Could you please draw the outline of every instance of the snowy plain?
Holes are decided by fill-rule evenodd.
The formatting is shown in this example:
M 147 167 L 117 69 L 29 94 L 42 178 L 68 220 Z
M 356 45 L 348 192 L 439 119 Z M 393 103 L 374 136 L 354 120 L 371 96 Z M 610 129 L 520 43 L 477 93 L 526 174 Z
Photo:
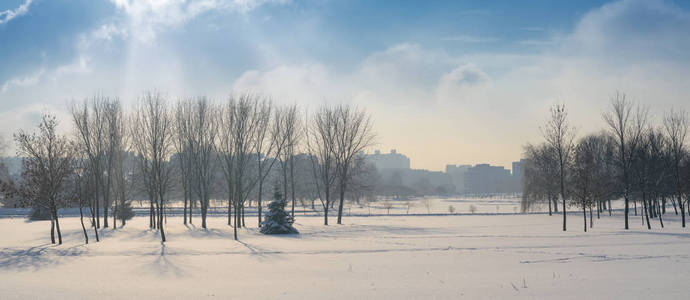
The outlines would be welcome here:
M 239 242 L 232 239 L 232 229 L 221 214 L 209 216 L 209 230 L 200 229 L 198 217 L 194 225 L 184 226 L 180 215 L 168 216 L 166 230 L 168 241 L 163 246 L 156 232 L 148 229 L 148 217 L 138 215 L 123 228 L 101 230 L 101 242 L 84 245 L 78 217 L 64 217 L 62 221 L 64 245 L 56 246 L 49 243 L 49 221 L 29 222 L 22 218 L 0 218 L 0 299 L 111 299 L 132 298 L 165 299 L 231 298 L 256 299 L 482 299 L 486 298 L 595 299 L 648 298 L 661 299 L 687 299 L 690 274 L 690 234 L 680 226 L 679 218 L 671 212 L 664 215 L 665 228 L 661 229 L 656 220 L 651 231 L 642 226 L 640 217 L 631 216 L 631 230 L 624 231 L 621 211 L 615 211 L 613 216 L 603 215 L 587 233 L 583 232 L 582 215 L 574 211 L 568 215 L 568 232 L 561 231 L 562 216 L 543 214 L 513 214 L 513 208 L 520 203 L 515 199 L 500 200 L 502 204 L 491 203 L 486 199 L 435 199 L 430 216 L 421 202 L 415 204 L 407 216 L 406 207 L 397 202 L 389 217 L 377 202 L 370 217 L 366 207 L 358 208 L 343 220 L 343 225 L 323 225 L 323 218 L 314 213 L 295 216 L 300 235 L 270 236 L 259 234 L 254 216 L 247 219 L 248 228 L 239 230 Z M 448 214 L 447 203 L 460 203 L 456 214 Z M 466 208 L 474 202 L 479 209 L 471 215 Z

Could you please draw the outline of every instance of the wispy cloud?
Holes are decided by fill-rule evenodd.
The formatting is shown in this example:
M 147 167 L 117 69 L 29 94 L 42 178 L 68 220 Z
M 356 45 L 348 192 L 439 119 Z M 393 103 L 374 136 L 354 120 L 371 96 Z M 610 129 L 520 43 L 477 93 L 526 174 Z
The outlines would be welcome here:
M 26 0 L 25 2 L 15 9 L 14 10 L 10 9 L 4 11 L 0 11 L 0 24 L 4 24 L 9 22 L 10 21 L 15 18 L 23 15 L 27 13 L 32 2 L 32 0 Z
M 495 37 L 487 36 L 483 36 L 461 35 L 457 35 L 455 36 L 451 36 L 442 38 L 442 41 L 458 42 L 467 43 L 491 43 L 500 41 L 500 39 Z
M 18 77 L 12 78 L 5 82 L 0 90 L 4 94 L 9 90 L 14 87 L 28 87 L 36 85 L 40 80 L 41 76 L 45 73 L 45 69 L 41 69 L 33 74 L 29 76 L 23 77 Z

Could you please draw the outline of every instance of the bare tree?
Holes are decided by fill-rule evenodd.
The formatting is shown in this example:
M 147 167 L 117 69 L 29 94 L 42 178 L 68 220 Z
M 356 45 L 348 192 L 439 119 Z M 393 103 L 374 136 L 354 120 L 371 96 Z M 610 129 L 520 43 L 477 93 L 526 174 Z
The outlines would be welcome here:
M 336 135 L 336 117 L 334 111 L 325 107 L 323 107 L 314 113 L 306 129 L 307 133 L 307 147 L 309 151 L 314 179 L 318 193 L 324 212 L 324 225 L 328 225 L 328 212 L 332 202 L 332 190 L 337 178 L 334 151 Z
M 684 209 L 684 202 L 682 198 L 681 167 L 685 158 L 685 141 L 690 123 L 687 114 L 684 110 L 679 110 L 677 111 L 673 109 L 665 115 L 663 122 L 666 135 L 669 142 L 669 147 L 672 164 L 672 174 L 676 199 L 679 205 L 682 217 L 682 227 L 685 227 L 686 223 Z
M 375 134 L 373 131 L 373 124 L 369 115 L 363 110 L 347 105 L 341 105 L 331 108 L 335 117 L 335 144 L 333 148 L 334 152 L 336 174 L 338 179 L 339 199 L 337 224 L 342 224 L 342 214 L 345 195 L 350 178 L 350 173 L 354 164 L 356 155 L 374 143 Z
M 293 130 L 291 124 L 285 124 L 287 110 L 283 109 L 276 109 L 270 100 L 260 101 L 257 118 L 256 139 L 256 152 L 258 175 L 258 193 L 257 202 L 258 226 L 261 227 L 263 206 L 262 202 L 264 183 L 266 178 L 271 172 L 276 161 L 275 157 L 281 157 L 288 142 L 288 135 L 284 132 Z
M 24 157 L 23 164 L 22 184 L 19 190 L 25 200 L 30 201 L 33 207 L 41 207 L 50 211 L 51 219 L 51 242 L 55 243 L 53 226 L 55 227 L 58 237 L 58 244 L 63 244 L 58 215 L 58 209 L 64 202 L 66 180 L 73 174 L 74 145 L 64 136 L 58 135 L 56 131 L 58 124 L 56 117 L 52 115 L 44 114 L 38 127 L 38 133 L 27 133 L 21 130 L 14 136 L 18 150 L 18 155 Z
M 280 141 L 282 147 L 280 152 L 277 156 L 280 162 L 284 195 L 286 200 L 290 194 L 291 196 L 291 215 L 294 219 L 295 200 L 294 157 L 301 137 L 300 130 L 301 129 L 299 115 L 296 105 L 292 105 L 281 110 L 280 119 L 280 125 L 282 129 L 277 139 Z M 288 187 L 291 186 L 291 193 L 288 192 Z
M 180 168 L 184 197 L 184 224 L 187 224 L 187 205 L 189 201 L 189 221 L 192 222 L 192 209 L 195 203 L 195 197 L 199 200 L 202 222 L 202 228 L 207 228 L 206 222 L 215 168 L 214 158 L 217 129 L 217 111 L 215 105 L 211 104 L 204 96 L 196 99 L 190 99 L 178 102 L 175 111 L 176 136 L 174 145 L 177 151 L 177 162 Z
M 199 98 L 194 104 L 192 123 L 192 157 L 193 189 L 197 193 L 197 197 L 200 201 L 202 221 L 202 228 L 207 228 L 206 220 L 212 189 L 212 183 L 214 182 L 215 164 L 213 160 L 215 153 L 215 148 L 218 122 L 217 124 L 216 106 L 209 103 L 206 98 Z
M 558 204 L 559 184 L 552 179 L 558 177 L 559 167 L 557 156 L 555 152 L 550 146 L 544 143 L 536 146 L 528 144 L 525 148 L 525 155 L 526 163 L 524 167 L 524 172 L 522 185 L 523 189 L 521 208 L 523 212 L 527 211 L 536 203 L 543 200 L 547 201 L 550 216 L 553 211 L 558 212 Z
M 620 170 L 620 180 L 623 191 L 623 195 L 625 203 L 624 216 L 625 214 L 625 230 L 629 229 L 629 203 L 631 186 L 630 171 L 634 153 L 639 144 L 647 122 L 647 110 L 637 107 L 635 114 L 633 114 L 633 103 L 627 100 L 625 94 L 617 92 L 611 100 L 611 111 L 603 114 L 603 118 L 608 125 L 611 132 L 616 137 L 618 152 L 617 163 Z
M 103 103 L 109 101 L 109 98 L 101 96 L 94 96 L 93 98 L 86 100 L 81 104 L 74 102 L 70 108 L 79 141 L 81 145 L 80 147 L 85 153 L 89 160 L 88 164 L 95 183 L 92 203 L 90 207 L 96 228 L 100 228 L 100 201 L 101 197 L 105 198 L 104 177 L 106 162 L 107 137 L 108 131 L 103 109 Z M 107 218 L 105 218 L 103 223 L 107 223 Z
M 162 242 L 166 241 L 163 218 L 165 209 L 166 194 L 171 185 L 171 171 L 172 167 L 169 162 L 173 146 L 173 119 L 164 99 L 160 94 L 150 92 L 141 97 L 132 117 L 132 138 L 134 147 L 139 157 L 139 166 L 143 175 L 148 178 L 146 184 L 152 205 L 155 209 L 155 219 L 152 215 L 151 221 L 155 220 L 155 226 L 160 232 Z
M 254 161 L 253 156 L 256 152 L 257 145 L 256 132 L 261 119 L 260 98 L 252 94 L 246 93 L 238 96 L 233 94 L 223 106 L 220 121 L 220 135 L 218 148 L 226 181 L 228 192 L 228 225 L 232 225 L 234 230 L 234 237 L 237 241 L 237 229 L 240 224 L 245 202 L 254 186 L 258 182 L 259 177 L 250 166 Z M 234 205 L 234 218 L 231 218 L 231 212 Z
M 556 154 L 558 161 L 558 175 L 560 186 L 560 194 L 562 202 L 563 224 L 563 231 L 566 231 L 566 191 L 565 182 L 568 165 L 571 159 L 573 147 L 573 141 L 575 133 L 574 128 L 569 125 L 567 118 L 567 111 L 565 105 L 554 105 L 551 109 L 551 116 L 544 128 L 542 128 L 542 133 L 547 143 L 553 150 Z
M 187 214 L 189 206 L 189 222 L 192 223 L 192 212 L 193 202 L 192 183 L 193 179 L 192 168 L 193 161 L 192 154 L 192 130 L 193 100 L 183 100 L 178 102 L 175 108 L 175 135 L 174 144 L 176 152 L 175 157 L 175 161 L 180 170 L 180 177 L 182 185 L 183 195 L 183 223 L 187 225 Z
M 587 232 L 587 207 L 590 211 L 590 228 L 592 225 L 592 209 L 596 196 L 598 177 L 601 173 L 599 169 L 603 168 L 601 159 L 604 151 L 605 143 L 599 135 L 589 135 L 582 138 L 575 147 L 571 178 L 572 184 L 572 193 L 577 204 L 582 210 L 584 222 L 584 231 Z

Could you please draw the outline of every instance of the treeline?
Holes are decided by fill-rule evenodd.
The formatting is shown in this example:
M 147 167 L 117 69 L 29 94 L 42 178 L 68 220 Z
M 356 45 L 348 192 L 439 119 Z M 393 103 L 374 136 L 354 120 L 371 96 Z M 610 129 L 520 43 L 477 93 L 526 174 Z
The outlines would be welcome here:
M 58 208 L 79 206 L 85 243 L 89 241 L 88 230 L 92 230 L 97 241 L 99 228 L 123 226 L 133 216 L 132 201 L 138 198 L 148 202 L 150 228 L 159 231 L 161 239 L 165 243 L 166 207 L 177 197 L 183 201 L 183 224 L 192 223 L 194 212 L 201 217 L 201 228 L 207 228 L 207 216 L 212 199 L 223 199 L 227 208 L 227 224 L 234 228 L 234 238 L 237 239 L 237 229 L 245 226 L 245 209 L 248 201 L 256 200 L 258 227 L 262 222 L 264 191 L 267 185 L 280 187 L 285 199 L 291 199 L 291 213 L 294 218 L 296 198 L 300 195 L 311 199 L 312 208 L 316 199 L 320 200 L 324 214 L 324 224 L 328 225 L 328 210 L 337 206 L 337 223 L 341 224 L 346 193 L 355 194 L 369 168 L 359 153 L 373 144 L 375 135 L 371 118 L 364 110 L 348 105 L 325 105 L 311 113 L 301 113 L 297 105 L 277 105 L 268 97 L 250 93 L 234 94 L 219 103 L 203 97 L 185 98 L 172 103 L 159 93 L 151 92 L 143 94 L 130 109 L 126 110 L 117 97 L 96 96 L 70 105 L 72 134 L 60 135 L 57 129 L 59 121 L 54 115 L 44 114 L 36 131 L 28 132 L 21 130 L 14 134 L 18 156 L 23 157 L 21 176 L 1 180 L 5 199 L 18 199 L 21 205 L 32 207 L 32 214 L 42 215 L 51 221 L 51 241 L 62 244 Z
M 686 111 L 672 109 L 664 113 L 659 123 L 653 123 L 648 109 L 630 102 L 623 93 L 618 93 L 611 99 L 610 110 L 601 115 L 607 127 L 600 132 L 587 134 L 575 139 L 575 129 L 569 122 L 566 108 L 563 104 L 552 107 L 549 120 L 541 129 L 545 141 L 537 145 L 526 145 L 524 154 L 527 163 L 524 169 L 522 210 L 527 211 L 535 206 L 548 205 L 549 215 L 562 210 L 564 232 L 566 228 L 566 211 L 568 207 L 576 207 L 582 211 L 585 232 L 588 226 L 587 215 L 589 211 L 589 228 L 593 226 L 595 210 L 597 220 L 602 213 L 612 214 L 611 200 L 624 199 L 624 228 L 628 229 L 631 206 L 637 216 L 639 207 L 642 223 L 651 229 L 650 219 L 658 219 L 659 226 L 663 228 L 663 217 L 671 205 L 675 214 L 681 214 L 681 226 L 685 227 L 685 213 L 690 214 L 687 204 L 690 193 L 690 156 L 685 142 L 690 123 Z

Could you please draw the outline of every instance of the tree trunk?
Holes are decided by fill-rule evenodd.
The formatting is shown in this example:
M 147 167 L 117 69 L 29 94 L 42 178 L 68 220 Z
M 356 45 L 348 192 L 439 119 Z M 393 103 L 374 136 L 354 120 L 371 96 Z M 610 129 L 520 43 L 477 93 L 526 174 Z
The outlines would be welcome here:
M 593 210 L 592 206 L 594 205 L 590 205 L 589 207 L 590 211 L 590 228 L 594 227 L 593 226 Z
M 597 219 L 600 219 L 600 214 L 602 210 L 602 201 L 598 200 L 597 203 Z M 590 218 L 591 220 L 591 217 Z
M 187 223 L 187 210 L 188 196 L 188 192 L 186 187 L 185 189 L 183 202 L 184 200 L 183 209 L 183 224 L 186 225 Z
M 104 203 L 103 207 L 104 211 L 103 220 L 103 226 L 104 228 L 108 228 L 109 226 L 108 221 L 109 203 L 109 197 L 105 195 L 109 192 L 105 192 L 104 195 Z
M 548 201 L 549 205 L 549 216 L 552 216 L 552 202 L 551 204 L 552 200 L 551 197 L 548 197 L 547 203 Z
M 562 210 L 563 216 L 563 231 L 566 231 L 566 201 L 565 197 L 562 196 L 563 208 L 563 212 Z
M 261 227 L 262 217 L 262 195 L 263 183 L 263 179 L 261 178 L 259 179 L 258 196 L 257 203 L 258 223 L 257 227 Z
M 663 214 L 659 214 L 659 223 L 661 226 L 661 228 L 664 228 L 664 220 L 662 216 L 661 215 Z
M 59 222 L 59 220 L 57 208 L 53 208 L 54 213 L 55 225 L 57 231 L 58 237 L 58 244 L 61 245 L 62 243 L 62 239 L 60 227 Z
M 150 224 L 150 228 L 153 229 L 154 227 L 154 213 L 153 200 L 151 197 L 150 202 L 149 218 Z
M 88 244 L 88 235 L 84 224 L 83 217 L 82 205 L 81 204 L 79 208 L 80 212 L 80 222 L 82 227 L 85 240 L 85 244 Z
M 679 206 L 681 213 L 682 227 L 685 228 L 685 216 L 684 205 L 682 199 L 681 200 L 679 196 Z
M 608 208 L 609 216 L 613 215 L 612 214 L 611 201 L 611 200 L 612 199 L 608 199 Z
M 342 224 L 342 215 L 344 203 L 345 190 L 346 188 L 345 184 L 341 184 L 339 199 L 338 213 L 337 224 Z
M 238 205 L 236 205 L 235 210 L 234 217 L 233 219 L 234 221 L 233 231 L 234 239 L 238 241 L 237 228 L 239 224 L 238 223 Z
M 294 171 L 294 159 L 292 155 L 290 158 L 290 182 L 291 188 L 292 208 L 292 216 L 294 219 L 295 201 L 296 201 L 295 196 L 295 190 Z
M 327 200 L 325 207 L 324 205 L 324 225 L 328 225 L 328 214 L 329 206 L 328 208 L 329 204 Z
M 645 195 L 643 192 L 643 205 L 642 209 L 644 210 L 644 213 L 648 229 L 649 230 L 651 230 L 651 225 L 649 221 L 649 217 L 648 210 L 649 205 L 647 202 L 647 200 Z
M 208 201 L 206 201 L 202 200 L 200 204 L 201 206 L 200 208 L 201 212 L 201 216 L 202 222 L 201 226 L 203 229 L 207 229 L 207 222 L 208 205 Z M 190 215 L 190 224 L 191 222 L 191 213 Z
M 582 207 L 584 223 L 584 232 L 587 232 L 587 224 L 586 209 L 586 205 L 584 204 L 583 203 Z
M 246 227 L 245 224 L 245 205 L 243 204 L 240 205 L 241 211 L 241 223 L 242 227 Z
M 95 214 L 96 223 L 96 227 L 99 228 L 100 228 L 100 208 L 98 188 L 96 187 L 95 209 L 96 215 Z M 96 184 L 97 187 L 100 181 L 97 181 Z M 98 180 L 98 176 L 97 175 L 97 180 Z
M 624 197 L 625 203 L 624 214 L 625 228 L 623 229 L 629 229 L 629 224 L 628 220 L 629 214 L 629 201 L 627 193 L 627 191 L 626 190 Z M 611 215 L 611 211 L 609 208 L 609 212 Z
M 55 244 L 55 224 L 54 217 L 52 211 L 51 212 L 51 243 L 54 244 Z

